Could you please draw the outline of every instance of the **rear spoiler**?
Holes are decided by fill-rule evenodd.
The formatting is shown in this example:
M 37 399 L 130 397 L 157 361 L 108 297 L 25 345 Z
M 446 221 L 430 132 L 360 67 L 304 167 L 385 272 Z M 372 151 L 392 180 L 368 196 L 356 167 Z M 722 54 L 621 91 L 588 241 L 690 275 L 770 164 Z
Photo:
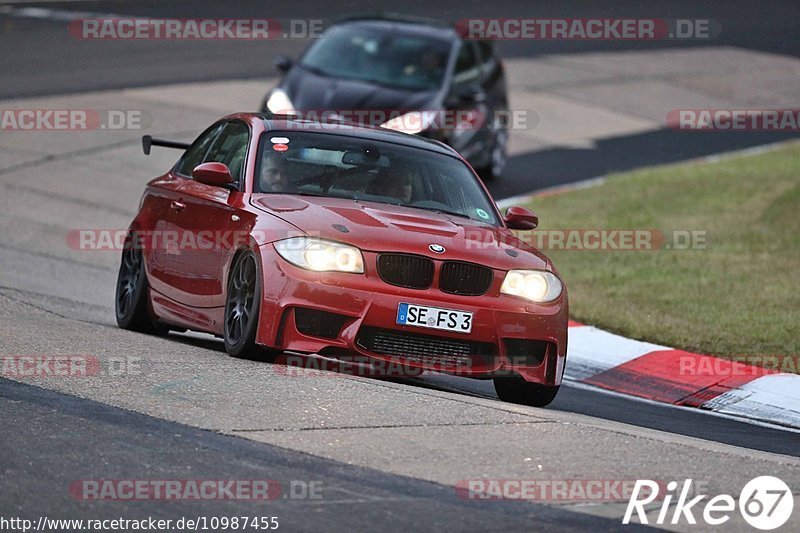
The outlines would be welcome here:
M 142 138 L 142 147 L 145 155 L 149 155 L 151 150 L 151 146 L 159 146 L 180 149 L 186 150 L 191 144 L 187 143 L 154 138 L 149 135 L 144 135 Z

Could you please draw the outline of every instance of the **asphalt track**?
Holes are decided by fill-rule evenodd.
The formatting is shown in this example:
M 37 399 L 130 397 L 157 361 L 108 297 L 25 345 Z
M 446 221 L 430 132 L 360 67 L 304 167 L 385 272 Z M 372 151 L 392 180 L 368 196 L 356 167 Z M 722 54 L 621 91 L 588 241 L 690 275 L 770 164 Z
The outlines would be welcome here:
M 303 38 L 278 39 L 267 41 L 79 41 L 64 28 L 81 11 L 91 17 L 106 13 L 127 16 L 203 18 L 267 17 L 285 21 L 291 19 L 323 20 L 323 24 L 354 14 L 398 12 L 397 6 L 388 1 L 376 2 L 269 3 L 246 0 L 226 1 L 200 0 L 192 2 L 143 0 L 135 2 L 111 1 L 35 2 L 34 8 L 55 10 L 41 17 L 0 15 L 0 73 L 0 99 L 71 93 L 172 83 L 274 77 L 273 60 L 278 55 L 298 56 L 310 41 Z M 624 2 L 587 3 L 576 0 L 554 3 L 518 0 L 507 2 L 452 1 L 431 3 L 418 0 L 402 4 L 402 14 L 451 21 L 469 17 L 597 17 L 710 19 L 718 22 L 723 31 L 715 39 L 678 41 L 499 41 L 498 51 L 506 58 L 533 58 L 547 54 L 570 55 L 589 51 L 664 50 L 694 49 L 712 46 L 728 46 L 800 57 L 800 43 L 792 24 L 800 17 L 800 5 L 795 2 L 772 2 L 759 8 L 755 17 L 751 1 L 701 2 L 674 0 L 649 5 Z M 497 199 L 556 185 L 653 164 L 667 163 L 796 138 L 796 132 L 717 132 L 711 136 L 689 140 L 684 132 L 665 129 L 604 139 L 591 148 L 556 148 L 510 158 L 504 179 L 489 186 Z M 18 11 L 27 4 L 11 2 L 6 8 Z
M 207 478 L 321 480 L 330 490 L 322 501 L 271 501 L 268 513 L 285 517 L 286 530 L 461 530 L 618 529 L 619 521 L 555 506 L 494 502 L 480 506 L 457 499 L 446 481 L 449 457 L 442 456 L 428 478 L 407 461 L 435 462 L 437 455 L 414 454 L 412 441 L 408 457 L 361 460 L 356 456 L 380 457 L 381 449 L 393 450 L 393 424 L 426 433 L 425 408 L 434 427 L 438 418 L 451 440 L 467 425 L 456 413 L 475 409 L 475 422 L 498 434 L 508 425 L 518 424 L 483 384 L 451 379 L 372 384 L 361 380 L 321 380 L 317 383 L 259 381 L 275 388 L 259 392 L 268 407 L 251 405 L 255 394 L 244 385 L 253 373 L 279 373 L 264 363 L 243 367 L 225 357 L 218 342 L 183 336 L 155 339 L 114 330 L 108 307 L 87 311 L 84 303 L 64 298 L 57 280 L 72 271 L 76 292 L 94 290 L 110 302 L 114 272 L 105 264 L 77 264 L 57 255 L 38 254 L 35 268 L 26 262 L 25 250 L 2 249 L 3 272 L 52 275 L 53 281 L 28 292 L 6 287 L 0 289 L 4 353 L 84 353 L 154 355 L 154 374 L 175 387 L 177 396 L 163 395 L 164 409 L 139 392 L 158 387 L 103 380 L 94 388 L 44 382 L 41 388 L 0 379 L 0 444 L 0 515 L 67 517 L 156 516 L 253 514 L 253 503 L 86 503 L 69 498 L 65 487 L 78 478 L 182 479 L 194 472 Z M 682 455 L 667 444 L 686 446 L 686 476 L 712 478 L 719 471 L 719 487 L 729 490 L 743 476 L 770 472 L 798 479 L 799 434 L 566 386 L 548 410 L 525 409 L 513 414 L 545 419 L 541 427 L 574 428 L 555 437 L 529 432 L 519 436 L 541 442 L 543 462 L 558 462 L 557 452 L 575 463 L 550 472 L 563 477 L 595 471 L 609 474 L 615 448 L 631 445 L 618 475 L 675 475 Z M 64 32 L 64 21 L 0 16 L 0 73 L 0 98 L 63 93 L 177 82 L 271 75 L 270 60 L 276 53 L 296 54 L 307 44 L 300 40 L 257 45 L 237 43 L 112 43 L 109 47 L 77 42 Z M 475 2 L 437 2 L 434 14 L 428 2 L 403 3 L 410 12 L 452 19 L 475 16 L 562 16 L 629 16 L 714 18 L 725 26 L 723 44 L 798 56 L 800 49 L 793 27 L 800 8 L 796 3 L 768 4 L 754 18 L 752 5 L 741 1 L 718 4 L 674 1 L 648 7 L 626 7 L 623 3 L 591 7 L 576 1 L 534 8 L 530 1 L 491 6 Z M 723 134 L 690 143 L 683 134 L 662 130 L 601 141 L 595 149 L 556 149 L 512 158 L 506 179 L 491 186 L 497 198 L 619 170 L 749 147 L 789 138 L 782 134 Z M 334 4 L 321 8 L 300 4 L 268 6 L 255 2 L 195 2 L 188 11 L 185 2 L 106 2 L 36 3 L 40 7 L 162 17 L 263 16 L 336 19 Z M 529 57 L 538 54 L 677 45 L 673 43 L 502 43 L 508 57 Z M 337 410 L 328 426 L 350 450 L 325 453 L 324 442 L 302 437 L 314 431 L 294 427 L 325 407 Z M 487 476 L 498 472 L 499 459 L 476 458 L 466 442 L 451 441 L 465 461 L 486 461 Z M 473 444 L 485 453 L 503 446 L 489 433 Z M 219 395 L 207 376 L 223 377 L 230 370 L 232 382 Z M 364 433 L 348 438 L 347 419 L 365 425 Z M 72 204 L 61 216 L 67 221 L 87 207 Z M 586 439 L 610 447 L 593 450 L 580 440 Z M 741 473 L 726 472 L 732 460 L 740 461 Z M 364 422 L 373 411 L 384 411 L 382 420 Z M 3 232 L 22 231 L 18 225 L 4 221 Z M 209 394 L 219 403 L 211 407 L 201 400 Z M 393 402 L 408 402 L 408 412 L 400 411 Z M 359 6 L 347 4 L 348 12 L 362 11 Z M 195 390 L 197 382 L 212 393 Z M 320 425 L 313 416 L 307 425 Z
M 74 398 L 35 387 L 0 379 L 0 422 L 4 430 L 2 472 L 3 496 L 2 515 L 64 519 L 74 518 L 111 519 L 123 516 L 176 520 L 181 517 L 276 516 L 282 529 L 293 531 L 465 531 L 469 530 L 496 531 L 554 528 L 565 531 L 614 531 L 618 522 L 542 505 L 521 505 L 517 502 L 487 502 L 480 506 L 458 498 L 451 487 L 369 469 L 354 467 L 305 454 L 160 420 L 86 400 Z M 264 479 L 276 481 L 282 488 L 281 495 L 268 502 L 238 501 L 204 502 L 137 502 L 133 513 L 129 502 L 102 502 L 80 501 L 63 490 L 53 491 L 54 485 L 69 486 L 75 479 L 75 472 L 92 472 L 92 479 L 187 479 L 187 473 L 202 472 L 206 479 Z M 297 499 L 304 489 L 290 488 L 295 480 L 307 480 L 318 499 Z M 39 475 L 31 475 L 30 462 L 36 462 Z M 14 510 L 6 505 L 14 501 Z M 634 530 L 649 528 L 634 526 Z
M 758 3 L 736 0 L 726 2 L 682 0 L 669 0 L 657 3 L 565 1 L 555 2 L 521 0 L 485 2 L 478 0 L 404 1 L 401 6 L 388 0 L 335 2 L 262 2 L 251 0 L 197 0 L 189 3 L 178 0 L 144 0 L 134 1 L 98 1 L 34 2 L 35 7 L 134 16 L 165 17 L 252 17 L 286 19 L 322 19 L 325 23 L 356 14 L 391 12 L 450 21 L 471 17 L 510 17 L 567 18 L 596 17 L 713 19 L 721 25 L 722 31 L 717 39 L 696 41 L 503 41 L 497 46 L 504 57 L 530 57 L 553 53 L 566 54 L 589 51 L 695 47 L 726 45 L 793 56 L 800 56 L 800 43 L 795 34 L 795 22 L 800 16 L 800 5 L 793 1 Z M 5 30 L 0 35 L 0 70 L 3 74 L 0 84 L 0 98 L 27 95 L 58 94 L 91 90 L 232 78 L 255 78 L 273 75 L 272 61 L 279 53 L 296 57 L 309 44 L 307 39 L 282 39 L 266 42 L 218 41 L 212 42 L 155 42 L 151 41 L 99 42 L 77 41 L 64 30 L 64 20 L 2 17 Z

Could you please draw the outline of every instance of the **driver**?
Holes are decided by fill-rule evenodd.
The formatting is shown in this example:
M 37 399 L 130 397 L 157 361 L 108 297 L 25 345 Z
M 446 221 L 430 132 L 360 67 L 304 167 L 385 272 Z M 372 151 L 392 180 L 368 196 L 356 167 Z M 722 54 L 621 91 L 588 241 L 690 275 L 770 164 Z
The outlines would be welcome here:
M 288 179 L 286 171 L 286 166 L 284 160 L 273 156 L 274 157 L 265 157 L 264 159 L 260 177 L 260 190 L 263 192 L 286 192 L 288 189 Z
M 438 83 L 443 74 L 446 63 L 446 58 L 440 51 L 427 51 L 418 63 L 409 64 L 404 67 L 403 74 L 407 76 L 417 76 L 426 80 L 432 83 Z
M 413 196 L 413 176 L 406 168 L 400 167 L 390 167 L 383 172 L 373 180 L 369 190 L 370 194 L 392 197 L 404 204 L 409 203 Z

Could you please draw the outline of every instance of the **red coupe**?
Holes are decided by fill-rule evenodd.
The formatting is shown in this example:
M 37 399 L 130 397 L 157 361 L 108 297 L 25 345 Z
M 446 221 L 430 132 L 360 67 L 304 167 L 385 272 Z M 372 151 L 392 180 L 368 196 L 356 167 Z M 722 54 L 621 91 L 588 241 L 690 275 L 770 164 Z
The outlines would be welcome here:
M 145 154 L 153 144 L 186 150 L 170 171 L 148 183 L 123 250 L 116 295 L 116 316 L 119 327 L 140 331 L 199 330 L 223 337 L 227 353 L 238 358 L 259 349 L 274 354 L 284 350 L 335 358 L 356 355 L 377 363 L 398 362 L 408 368 L 432 370 L 493 381 L 500 399 L 542 407 L 553 400 L 561 383 L 567 347 L 568 302 L 566 288 L 548 258 L 510 231 L 535 229 L 539 219 L 526 208 L 512 207 L 502 216 L 478 176 L 454 150 L 439 142 L 383 129 L 320 123 L 256 114 L 235 114 L 216 122 L 189 145 L 144 137 Z

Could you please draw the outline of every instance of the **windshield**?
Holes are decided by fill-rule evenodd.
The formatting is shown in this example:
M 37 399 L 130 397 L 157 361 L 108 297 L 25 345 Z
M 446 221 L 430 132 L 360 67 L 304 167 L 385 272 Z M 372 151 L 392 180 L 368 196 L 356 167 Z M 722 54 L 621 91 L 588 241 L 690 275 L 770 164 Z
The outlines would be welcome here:
M 347 25 L 346 27 L 334 27 L 312 45 L 302 59 L 301 66 L 325 76 L 353 79 L 409 90 L 434 90 L 441 86 L 451 45 L 447 41 L 413 34 Z
M 406 206 L 425 210 L 441 212 L 497 226 L 500 225 L 490 200 L 478 183 L 476 177 L 464 163 L 454 157 L 392 143 L 339 135 L 291 131 L 265 133 L 261 140 L 254 188 L 255 192 L 323 196 Z

